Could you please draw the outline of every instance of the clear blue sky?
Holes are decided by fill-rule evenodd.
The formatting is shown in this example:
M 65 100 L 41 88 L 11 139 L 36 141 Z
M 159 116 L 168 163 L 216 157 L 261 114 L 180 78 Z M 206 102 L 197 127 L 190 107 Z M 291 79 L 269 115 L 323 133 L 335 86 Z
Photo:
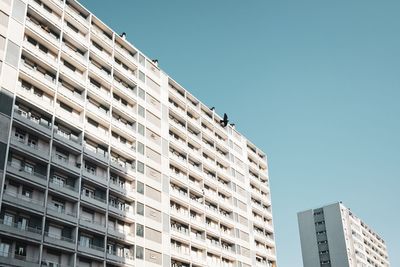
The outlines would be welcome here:
M 162 68 L 206 104 L 216 107 L 219 113 L 227 112 L 240 131 L 267 153 L 269 162 L 279 267 L 302 267 L 296 215 L 298 211 L 340 200 L 386 239 L 392 266 L 400 266 L 400 23 L 400 0 L 338 0 L 332 1 L 310 0 L 249 1 L 229 0 L 216 0 L 189 1 L 185 0 L 109 1 L 85 0 L 81 2 L 117 32 L 127 32 L 129 40 L 150 57 L 159 59 Z

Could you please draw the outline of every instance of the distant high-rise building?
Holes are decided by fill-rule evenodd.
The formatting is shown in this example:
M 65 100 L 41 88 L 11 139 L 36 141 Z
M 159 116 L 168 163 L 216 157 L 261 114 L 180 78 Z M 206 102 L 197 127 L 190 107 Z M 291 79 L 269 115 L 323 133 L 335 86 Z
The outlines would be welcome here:
M 0 266 L 105 267 L 127 266 L 146 267 L 200 267 L 205 266 L 220 267 L 276 267 L 275 246 L 267 161 L 266 155 L 242 135 L 225 119 L 201 102 L 160 69 L 156 61 L 147 57 L 127 41 L 125 34 L 118 34 L 75 0 L 0 0 L 0 259 Z M 147 21 L 136 21 L 138 27 Z M 133 20 L 136 12 L 141 10 L 132 10 Z M 148 20 L 155 20 L 149 13 Z
M 298 219 L 303 260 L 304 267 L 388 267 L 389 265 L 387 250 L 384 240 L 341 203 L 335 203 L 320 208 L 308 210 L 298 213 Z

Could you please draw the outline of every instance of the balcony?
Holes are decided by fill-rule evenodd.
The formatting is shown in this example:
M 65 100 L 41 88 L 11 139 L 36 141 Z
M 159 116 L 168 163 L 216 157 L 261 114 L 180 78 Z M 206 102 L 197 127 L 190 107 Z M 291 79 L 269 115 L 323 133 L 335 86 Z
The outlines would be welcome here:
M 0 264 L 3 266 L 8 266 L 29 267 L 39 267 L 39 260 L 38 256 L 36 257 L 30 257 L 22 256 L 12 253 L 4 252 L 0 252 Z M 36 254 L 39 255 L 39 251 L 36 251 Z
M 96 246 L 92 244 L 84 245 L 79 244 L 78 246 L 78 250 L 83 253 L 86 254 L 88 254 L 103 258 L 104 256 L 104 247 L 102 247 Z
M 103 149 L 88 147 L 90 146 L 85 146 L 84 149 L 84 153 L 94 159 L 103 163 L 103 164 L 107 164 L 108 163 L 109 157 L 107 151 L 101 150 Z M 104 178 L 105 180 L 105 177 L 101 177 L 99 178 Z
M 84 73 L 80 73 L 69 68 L 63 64 L 60 64 L 60 70 L 63 74 L 67 76 L 72 80 L 78 83 L 82 87 L 86 86 L 85 85 L 85 81 L 86 79 L 85 75 L 82 74 Z
M 108 102 L 112 101 L 111 100 L 111 95 L 110 91 L 105 89 L 106 88 L 100 87 L 100 88 L 96 86 L 91 83 L 90 82 L 88 88 L 90 92 L 94 93 L 98 98 L 103 99 Z
M 125 132 L 129 136 L 135 135 L 136 133 L 136 128 L 128 124 L 126 124 L 119 120 L 114 118 L 112 118 L 113 125 L 114 125 Z
M 101 140 L 102 142 L 107 143 L 108 143 L 109 135 L 108 129 L 106 129 L 102 127 L 97 127 L 89 123 L 86 123 L 85 126 L 85 131 L 92 135 L 93 136 Z
M 82 45 L 86 47 L 88 47 L 88 42 L 87 35 L 85 35 L 81 32 L 77 32 L 72 29 L 65 24 L 64 25 L 64 32 L 68 34 L 71 37 L 77 41 Z
M 136 173 L 135 167 L 130 164 L 121 162 L 117 160 L 113 160 L 112 158 L 111 162 L 111 166 L 123 173 L 129 174 L 133 174 Z
M 51 123 L 42 118 L 38 118 L 31 115 L 21 110 L 15 109 L 14 112 L 14 119 L 20 122 L 22 125 L 27 126 L 34 130 L 38 131 L 47 136 L 51 135 Z
M 54 25 L 61 25 L 61 17 L 56 15 L 53 11 L 53 13 L 51 13 L 41 5 L 39 4 L 35 1 L 31 1 L 29 4 L 39 13 Z
M 189 246 L 185 246 L 176 244 L 177 243 L 173 244 L 172 242 L 171 247 L 171 252 L 177 256 L 186 260 L 188 261 L 192 260 L 190 258 L 190 251 Z
M 187 118 L 185 109 L 181 107 L 177 104 L 173 102 L 172 103 L 170 99 L 170 105 L 169 105 L 172 110 L 176 113 L 182 117 Z
M 91 29 L 92 33 L 94 33 L 96 37 L 97 37 L 105 44 L 106 44 L 111 47 L 113 46 L 113 41 L 108 36 L 104 34 L 103 30 L 102 30 L 98 27 L 94 25 L 92 25 Z
M 53 206 L 48 206 L 47 208 L 47 212 L 48 216 L 52 216 L 52 217 L 61 219 L 61 220 L 75 224 L 76 224 L 77 220 L 77 216 L 76 212 L 70 212 L 65 210 L 65 208 L 57 208 Z
M 108 63 L 112 61 L 111 55 L 106 52 L 105 50 L 101 50 L 94 45 L 90 45 L 92 46 L 90 47 L 93 52 L 91 53 L 93 53 L 100 58 L 105 62 Z
M 54 129 L 54 139 L 58 141 L 62 144 L 68 146 L 73 149 L 81 151 L 82 147 L 81 141 L 80 141 L 78 137 L 72 135 L 68 135 L 64 133 L 64 132 L 57 129 Z
M 170 160 L 171 158 L 175 160 L 181 164 L 184 164 L 182 165 L 186 166 L 187 162 L 186 158 L 179 153 L 177 152 L 170 152 L 169 155 Z
M 27 180 L 37 184 L 41 186 L 46 186 L 47 182 L 47 178 L 46 175 L 26 169 L 18 164 L 17 164 L 13 162 L 8 162 L 7 165 L 7 171 L 8 173 L 14 175 L 12 176 L 17 176 L 23 180 Z
M 49 156 L 49 146 L 41 148 L 40 149 L 38 145 L 30 144 L 25 140 L 18 139 L 17 137 L 13 136 L 11 138 L 11 145 L 15 148 L 26 153 L 37 157 L 42 159 L 43 160 L 47 160 Z
M 63 96 L 69 100 L 82 107 L 84 103 L 85 99 L 84 101 L 83 93 L 81 94 L 72 91 L 62 85 L 62 83 L 59 83 L 58 90 L 58 94 L 59 94 Z
M 24 48 L 36 57 L 40 59 L 43 63 L 44 62 L 53 67 L 55 67 L 57 62 L 57 57 L 45 52 L 32 44 L 29 42 L 25 40 L 23 44 Z
M 62 193 L 69 196 L 74 198 L 78 198 L 79 194 L 78 189 L 72 186 L 68 185 L 67 184 L 58 182 L 59 181 L 58 180 L 53 180 L 52 178 L 50 179 L 49 188 Z
M 116 214 L 121 217 L 129 218 L 132 220 L 136 219 L 135 218 L 135 215 L 133 209 L 133 207 L 129 205 L 127 206 L 121 206 L 109 204 L 109 212 Z
M 136 57 L 135 57 L 124 48 L 120 46 L 120 45 L 116 43 L 115 47 L 115 51 L 116 51 L 129 61 L 131 62 L 135 62 L 137 61 Z
M 100 184 L 104 186 L 107 186 L 108 182 L 107 177 L 102 176 L 98 175 L 94 172 L 89 171 L 91 170 L 84 169 L 83 172 L 83 176 L 87 179 L 95 183 L 96 184 Z
M 181 172 L 177 172 L 173 170 L 170 170 L 170 175 L 171 177 L 176 179 L 177 180 L 182 181 L 186 181 L 188 180 L 188 176 L 185 174 Z
M 76 162 L 74 162 L 59 156 L 57 154 L 53 154 L 51 159 L 53 164 L 54 164 L 61 168 L 70 172 L 72 172 L 77 175 L 79 175 L 80 171 L 80 167 L 78 163 Z
M 131 80 L 135 80 L 136 76 L 136 72 L 134 70 L 128 69 L 127 69 L 123 66 L 122 65 L 115 62 L 114 67 L 118 72 L 122 74 L 127 78 Z
M 178 218 L 182 218 L 182 217 L 186 219 L 190 218 L 189 217 L 189 211 L 187 209 L 179 208 L 172 206 L 170 207 L 171 213 L 171 215 L 175 215 Z
M 43 213 L 44 211 L 44 201 L 42 200 L 33 199 L 17 193 L 7 190 L 5 190 L 4 193 L 3 197 L 3 201 L 7 202 L 8 203 L 12 206 L 23 207 L 29 210 L 38 212 Z
M 56 115 L 60 117 L 62 119 L 66 121 L 72 125 L 76 127 L 82 128 L 82 117 L 79 115 L 75 113 L 69 112 L 66 110 L 60 107 L 56 107 Z
M 136 118 L 136 116 L 137 112 L 135 108 L 131 106 L 122 104 L 121 102 L 115 99 L 113 99 L 112 104 L 113 102 L 113 107 L 115 107 L 125 114 L 129 116 L 130 117 Z
M 83 66 L 86 66 L 87 64 L 87 57 L 83 55 L 77 51 L 74 50 L 70 48 L 70 47 L 63 43 L 62 46 L 62 51 L 66 54 L 71 57 L 76 61 Z
M 125 144 L 121 142 L 116 138 L 112 137 L 111 140 L 111 142 L 112 146 L 113 146 L 123 153 L 130 156 L 135 155 L 136 149 L 134 144 L 130 144 L 126 143 Z
M 180 130 L 184 133 L 186 133 L 186 128 L 185 123 L 183 123 L 178 120 L 174 118 L 171 118 L 170 116 L 170 124 L 174 126 L 176 126 L 174 127 Z
M 48 42 L 52 44 L 53 46 L 58 47 L 59 47 L 60 41 L 60 39 L 47 31 L 43 29 L 44 28 L 40 25 L 36 24 L 28 18 L 26 21 L 26 26 L 38 35 L 40 36 Z
M 49 244 L 54 245 L 58 247 L 61 247 L 73 250 L 75 247 L 75 240 L 71 238 L 57 235 L 58 234 L 48 233 L 50 232 L 45 232 L 45 234 L 44 241 Z
M 112 79 L 111 72 L 108 72 L 103 69 L 100 68 L 92 63 L 89 64 L 89 69 L 93 72 L 100 78 L 107 82 L 107 83 L 111 83 Z
M 86 106 L 88 111 L 92 112 L 93 114 L 101 120 L 102 120 L 103 123 L 108 123 L 110 119 L 110 114 L 109 110 L 106 110 L 89 102 L 88 102 Z
M 81 200 L 86 202 L 87 203 L 95 206 L 102 210 L 105 210 L 107 206 L 106 201 L 107 203 L 106 199 L 101 198 L 93 195 L 89 196 L 85 195 L 86 194 L 81 194 Z
M 127 87 L 123 84 L 115 80 L 114 79 L 113 85 L 114 83 L 114 88 L 118 90 L 118 91 L 122 93 L 126 96 L 133 100 L 137 99 L 136 98 L 136 93 L 135 89 L 134 89 Z
M 24 75 L 26 75 L 32 78 L 38 83 L 45 87 L 49 88 L 54 91 L 55 89 L 55 79 L 51 76 L 40 72 L 35 69 L 28 67 L 26 64 L 22 63 L 20 65 L 20 70 L 26 74 Z
M 180 199 L 185 202 L 189 201 L 188 200 L 188 193 L 184 191 L 179 189 L 179 188 L 172 186 L 170 186 L 170 190 L 171 194 L 172 195 L 179 199 Z
M 85 228 L 88 229 L 95 230 L 100 232 L 103 233 L 106 231 L 105 224 L 103 222 L 87 218 L 80 218 L 79 221 L 80 226 Z
M 108 231 L 107 231 L 109 236 L 111 236 L 120 240 L 124 240 L 130 242 L 130 243 L 134 243 L 135 241 L 135 236 L 133 232 L 127 231 L 123 231 L 118 230 L 113 227 L 108 227 Z
M 0 222 L 0 232 L 4 232 L 8 234 L 8 235 L 15 236 L 20 238 L 33 240 L 36 241 L 41 241 L 42 231 L 39 226 L 39 224 L 37 227 L 25 226 L 20 225 L 22 224 L 16 223 L 6 222 L 1 219 Z
M 134 262 L 134 257 L 130 255 L 129 256 L 121 255 L 116 254 L 115 252 L 107 251 L 107 259 L 117 263 L 123 264 L 123 266 L 134 266 L 135 260 Z M 131 254 L 133 255 L 133 251 Z
M 77 22 L 86 28 L 90 27 L 89 26 L 89 23 L 87 18 L 82 17 L 82 15 L 74 9 L 72 8 L 67 4 L 65 7 L 65 9 L 68 15 Z

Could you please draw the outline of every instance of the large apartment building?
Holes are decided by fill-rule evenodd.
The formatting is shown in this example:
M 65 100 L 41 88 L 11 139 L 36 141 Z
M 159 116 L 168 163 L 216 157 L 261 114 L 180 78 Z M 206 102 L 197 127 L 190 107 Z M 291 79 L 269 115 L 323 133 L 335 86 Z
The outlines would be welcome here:
M 312 209 L 298 213 L 298 218 L 300 234 L 303 262 L 304 267 L 389 267 L 388 255 L 385 243 L 383 239 L 340 202 L 314 209 Z
M 265 267 L 276 266 L 275 246 L 267 161 L 264 153 L 243 136 L 231 125 L 221 126 L 221 117 L 202 103 L 161 70 L 156 64 L 78 3 L 71 0 L 0 0 L 0 182 L 0 266 L 92 266 L 150 266 L 194 267 L 205 266 L 242 267 L 250 266 Z

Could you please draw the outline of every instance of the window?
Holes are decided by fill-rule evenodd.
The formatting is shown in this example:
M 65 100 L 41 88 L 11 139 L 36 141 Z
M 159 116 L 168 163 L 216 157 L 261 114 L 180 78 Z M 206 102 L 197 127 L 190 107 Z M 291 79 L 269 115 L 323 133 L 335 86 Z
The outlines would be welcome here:
M 8 24 L 9 16 L 4 13 L 0 11 L 0 34 L 5 35 L 6 35 L 7 28 Z M 4 46 L 3 47 L 4 49 Z
M 36 148 L 37 150 L 38 144 L 38 138 L 34 136 L 29 136 L 28 141 L 28 146 L 33 147 L 31 148 Z
M 92 242 L 90 237 L 85 235 L 81 235 L 80 237 L 79 244 L 84 247 L 90 247 L 91 243 Z
M 137 192 L 141 194 L 144 194 L 144 184 L 143 183 L 138 181 L 137 184 Z
M 93 198 L 94 194 L 94 190 L 87 188 L 84 187 L 82 190 L 83 195 L 87 196 L 85 197 Z
M 144 136 L 145 132 L 144 126 L 142 124 L 138 123 L 138 133 L 143 136 Z
M 28 218 L 22 217 L 21 216 L 18 220 L 18 225 L 17 223 L 18 229 L 25 230 L 26 230 L 29 224 L 29 222 Z
M 65 185 L 66 181 L 67 180 L 63 177 L 57 174 L 54 174 L 52 179 L 52 183 L 55 185 L 60 186 L 58 187 L 63 187 Z
M 14 2 L 12 12 L 12 17 L 21 23 L 25 22 L 24 21 L 25 13 L 25 7 L 26 7 L 24 3 L 20 0 L 14 0 Z
M 26 134 L 25 132 L 19 129 L 16 129 L 14 135 L 18 141 L 23 142 L 24 142 Z
M 144 155 L 144 144 L 140 142 L 137 143 L 138 148 L 138 152 L 143 155 Z
M 139 259 L 143 259 L 144 257 L 143 247 L 139 246 L 136 246 L 136 258 Z
M 139 63 L 143 66 L 145 66 L 145 57 L 141 54 L 139 54 Z
M 142 203 L 138 202 L 137 203 L 137 214 L 142 215 L 144 215 L 144 205 Z
M 10 249 L 10 245 L 9 243 L 1 242 L 0 245 L 0 256 L 4 257 L 8 257 L 9 255 Z
M 65 207 L 65 203 L 59 200 L 53 199 L 52 199 L 51 203 L 54 209 L 55 210 L 60 213 L 64 213 Z
M 4 58 L 3 57 L 5 45 L 5 37 L 4 37 L 0 35 L 0 59 Z M 0 12 L 0 16 L 1 14 L 3 12 Z M 1 17 L 0 19 L 1 21 Z
M 20 50 L 18 45 L 9 40 L 8 43 L 6 55 L 5 60 L 8 63 L 12 66 L 16 68 L 18 64 L 19 58 L 19 50 Z
M 139 161 L 137 161 L 137 171 L 143 174 L 144 174 L 144 163 Z
M 144 84 L 145 82 L 145 77 L 146 77 L 144 73 L 141 71 L 139 71 L 139 78 Z
M 5 213 L 3 221 L 4 226 L 5 225 L 12 226 L 12 225 L 14 221 L 14 216 L 13 214 Z
M 32 194 L 33 194 L 32 190 L 25 187 L 23 187 L 22 194 L 23 196 L 28 198 L 32 198 Z
M 21 256 L 22 257 L 26 257 L 26 246 L 25 244 L 17 243 L 15 249 L 15 255 Z
M 137 224 L 136 227 L 136 235 L 142 237 L 144 237 L 144 226 L 140 224 Z
M 139 91 L 138 94 L 141 99 L 145 100 L 145 93 L 144 89 L 140 88 L 139 87 Z
M 25 162 L 24 165 L 24 171 L 30 174 L 33 174 L 34 172 L 34 165 Z
M 138 113 L 141 117 L 145 118 L 145 111 L 144 107 L 143 107 L 140 105 L 138 105 Z

